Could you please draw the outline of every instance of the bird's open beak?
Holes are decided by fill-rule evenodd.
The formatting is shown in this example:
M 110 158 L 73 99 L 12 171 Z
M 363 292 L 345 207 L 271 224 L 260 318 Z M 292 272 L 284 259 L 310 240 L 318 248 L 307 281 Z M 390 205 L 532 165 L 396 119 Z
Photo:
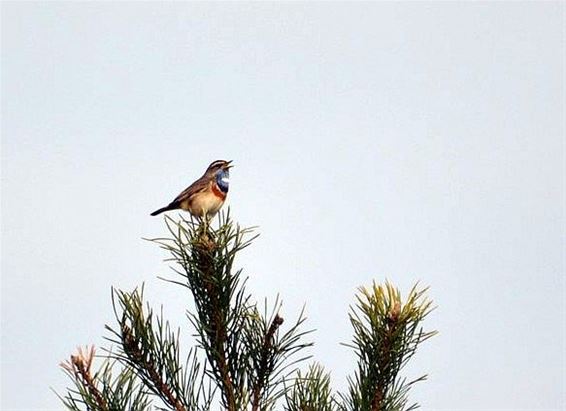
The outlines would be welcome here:
M 225 169 L 229 169 L 235 166 L 232 164 L 231 164 L 233 160 L 229 160 L 231 161 L 227 161 L 225 167 Z

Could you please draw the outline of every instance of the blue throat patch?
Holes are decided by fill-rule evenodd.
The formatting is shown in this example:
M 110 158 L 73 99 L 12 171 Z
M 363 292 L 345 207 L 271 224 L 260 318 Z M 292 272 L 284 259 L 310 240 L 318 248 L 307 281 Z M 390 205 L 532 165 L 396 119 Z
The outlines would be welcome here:
M 223 193 L 227 193 L 229 189 L 229 171 L 227 170 L 220 170 L 216 175 L 216 182 L 218 186 Z

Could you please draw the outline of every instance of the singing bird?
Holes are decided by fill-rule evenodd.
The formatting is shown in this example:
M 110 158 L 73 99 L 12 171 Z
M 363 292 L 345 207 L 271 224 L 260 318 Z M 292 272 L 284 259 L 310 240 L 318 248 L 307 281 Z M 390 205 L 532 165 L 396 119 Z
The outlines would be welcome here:
M 214 216 L 222 206 L 226 198 L 229 187 L 229 170 L 232 166 L 232 161 L 216 160 L 210 164 L 204 174 L 176 197 L 170 204 L 151 213 L 151 216 L 155 216 L 163 212 L 173 210 L 180 209 L 190 212 L 193 216 L 210 218 Z

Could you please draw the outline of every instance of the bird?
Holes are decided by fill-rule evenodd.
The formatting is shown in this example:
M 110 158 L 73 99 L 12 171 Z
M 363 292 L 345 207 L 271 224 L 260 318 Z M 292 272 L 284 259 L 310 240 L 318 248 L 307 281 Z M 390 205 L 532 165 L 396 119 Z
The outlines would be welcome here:
M 233 167 L 232 161 L 216 160 L 210 164 L 203 175 L 183 191 L 170 203 L 166 206 L 154 211 L 149 215 L 154 216 L 167 211 L 180 209 L 188 212 L 195 217 L 207 219 L 211 218 L 217 213 L 224 203 L 226 199 L 229 187 L 229 169 Z

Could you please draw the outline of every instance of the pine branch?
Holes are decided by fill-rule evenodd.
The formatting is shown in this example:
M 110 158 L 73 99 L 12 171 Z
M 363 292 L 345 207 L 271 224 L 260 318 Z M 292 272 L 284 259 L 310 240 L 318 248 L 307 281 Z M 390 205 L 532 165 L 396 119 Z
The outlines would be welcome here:
M 261 317 L 252 303 L 250 295 L 246 291 L 242 271 L 233 269 L 235 256 L 250 244 L 255 237 L 250 235 L 252 230 L 233 225 L 228 213 L 221 214 L 217 228 L 195 220 L 182 220 L 178 222 L 166 217 L 167 226 L 172 238 L 153 239 L 172 255 L 169 260 L 177 264 L 173 269 L 182 279 L 167 281 L 186 287 L 193 297 L 195 310 L 187 315 L 197 332 L 197 341 L 206 354 L 210 367 L 209 374 L 214 380 L 221 393 L 223 406 L 229 411 L 244 409 L 247 404 L 263 410 L 271 406 L 282 393 L 277 388 L 285 376 L 283 372 L 295 362 L 287 360 L 297 352 L 310 345 L 299 342 L 306 333 L 298 331 L 305 318 L 301 316 L 294 326 L 279 339 L 278 332 L 281 320 L 273 321 L 274 317 L 267 323 L 267 316 Z M 259 323 L 252 318 L 261 319 Z
M 260 396 L 265 383 L 266 378 L 270 371 L 268 367 L 269 355 L 269 351 L 272 349 L 273 345 L 274 334 L 283 322 L 283 318 L 276 314 L 265 336 L 261 350 L 261 356 L 259 368 L 257 371 L 258 377 L 253 389 L 252 411 L 258 411 L 260 404 Z
M 119 345 L 120 351 L 112 356 L 133 369 L 151 392 L 176 411 L 186 411 L 198 408 L 203 399 L 205 404 L 209 403 L 204 386 L 203 374 L 200 370 L 200 363 L 196 360 L 195 353 L 191 350 L 184 369 L 180 362 L 179 335 L 172 332 L 168 323 L 162 319 L 162 313 L 154 320 L 153 310 L 147 305 L 146 313 L 143 308 L 143 287 L 141 291 L 135 290 L 131 293 L 120 291 L 113 291 L 113 302 L 119 326 L 117 331 L 107 326 L 112 335 L 108 340 Z
M 193 257 L 196 264 L 195 268 L 202 276 L 201 280 L 208 298 L 201 306 L 203 317 L 209 321 L 209 326 L 202 327 L 211 350 L 207 352 L 221 383 L 221 387 L 225 405 L 228 411 L 236 411 L 237 406 L 235 389 L 229 367 L 226 349 L 227 339 L 227 321 L 230 307 L 225 304 L 226 300 L 221 288 L 223 278 L 216 276 L 214 255 L 217 250 L 217 244 L 211 232 L 201 230 L 193 245 Z
M 83 351 L 80 347 L 77 355 L 73 355 L 60 365 L 74 383 L 76 389 L 69 389 L 65 397 L 58 395 L 62 402 L 69 410 L 80 411 L 84 409 L 98 411 L 120 410 L 145 411 L 149 409 L 150 403 L 142 386 L 137 383 L 135 374 L 128 368 L 121 369 L 117 377 L 113 379 L 112 372 L 113 364 L 105 359 L 98 372 L 92 374 L 92 364 L 94 356 L 94 346 Z
M 129 359 L 135 363 L 141 371 L 141 372 L 146 374 L 151 386 L 158 395 L 165 399 L 166 403 L 174 407 L 176 411 L 186 411 L 185 407 L 181 404 L 181 401 L 174 396 L 169 387 L 160 376 L 156 368 L 154 360 L 151 355 L 145 355 L 139 347 L 139 341 L 134 336 L 131 329 L 126 325 L 122 325 L 123 348 Z
M 311 331 L 299 331 L 305 319 L 302 312 L 296 322 L 286 332 L 282 333 L 281 328 L 284 319 L 278 314 L 281 308 L 281 302 L 277 299 L 270 315 L 268 315 L 267 300 L 265 304 L 264 314 L 260 314 L 256 307 L 251 308 L 248 315 L 248 322 L 243 334 L 243 339 L 246 350 L 249 354 L 249 365 L 248 388 L 251 393 L 251 402 L 252 410 L 268 410 L 273 408 L 277 400 L 287 392 L 286 383 L 295 371 L 295 365 L 310 357 L 306 356 L 295 358 L 296 355 L 313 344 L 302 342 L 303 337 Z
M 346 409 L 354 410 L 390 411 L 415 409 L 417 405 L 413 404 L 407 408 L 407 393 L 411 386 L 418 381 L 423 380 L 426 376 L 407 383 L 405 379 L 400 379 L 398 375 L 400 371 L 413 355 L 418 345 L 434 335 L 437 331 L 425 332 L 419 326 L 422 321 L 432 310 L 432 303 L 424 295 L 427 289 L 417 290 L 417 286 L 413 287 L 404 306 L 401 300 L 400 292 L 387 282 L 384 287 L 374 284 L 371 289 L 362 288 L 357 298 L 357 306 L 349 316 L 354 330 L 354 338 L 351 346 L 358 356 L 358 369 L 353 379 L 349 379 L 349 395 L 342 395 Z
M 61 365 L 75 384 L 61 400 L 68 409 L 74 411 L 148 411 L 151 405 L 150 398 L 158 398 L 163 406 L 175 411 L 209 411 L 217 388 L 222 407 L 228 411 L 272 411 L 281 397 L 285 397 L 284 411 L 409 411 L 417 408 L 417 404 L 408 405 L 408 393 L 413 384 L 424 380 L 426 375 L 411 381 L 400 377 L 400 372 L 414 354 L 418 346 L 437 332 L 424 332 L 420 324 L 432 309 L 432 303 L 425 296 L 427 289 L 412 288 L 404 304 L 398 291 L 389 283 L 361 289 L 350 315 L 354 336 L 350 346 L 357 355 L 357 370 L 349 380 L 348 392 L 335 397 L 330 388 L 330 376 L 317 364 L 312 365 L 304 376 L 296 368 L 297 364 L 310 357 L 301 353 L 313 344 L 303 339 L 311 331 L 303 331 L 304 311 L 291 326 L 284 325 L 279 297 L 269 312 L 267 300 L 261 313 L 247 292 L 241 269 L 234 269 L 235 256 L 250 244 L 255 237 L 250 236 L 251 229 L 242 229 L 232 223 L 228 213 L 222 213 L 215 228 L 210 226 L 208 221 L 182 220 L 178 223 L 166 216 L 166 225 L 172 237 L 153 240 L 170 253 L 174 271 L 180 278 L 166 280 L 188 289 L 195 308 L 186 313 L 196 332 L 197 346 L 190 350 L 183 366 L 180 357 L 179 329 L 174 333 L 160 311 L 157 315 L 143 299 L 143 288 L 129 292 L 113 290 L 112 301 L 118 325 L 115 329 L 106 327 L 112 334 L 106 339 L 118 345 L 117 352 L 107 351 L 106 359 L 96 373 L 92 371 L 94 349 L 80 351 Z M 201 349 L 206 359 L 202 366 L 200 360 Z M 115 378 L 111 374 L 118 368 Z
M 60 364 L 62 368 L 75 378 L 79 385 L 82 385 L 85 390 L 91 397 L 96 405 L 96 408 L 102 411 L 108 411 L 108 407 L 107 403 L 96 386 L 93 375 L 91 373 L 91 367 L 95 352 L 94 345 L 84 351 L 83 351 L 81 347 L 78 348 L 78 355 L 71 355 L 70 359 Z
M 227 340 L 227 335 L 226 320 L 228 313 L 223 309 L 220 292 L 215 277 L 213 254 L 216 248 L 216 244 L 209 233 L 204 232 L 195 245 L 194 251 L 197 258 L 198 265 L 198 269 L 203 275 L 204 285 L 210 299 L 211 323 L 210 328 L 207 329 L 208 338 L 214 350 L 213 360 L 221 377 L 222 389 L 228 411 L 236 411 L 236 403 L 235 390 L 228 366 L 228 360 L 225 347 Z
M 330 387 L 330 375 L 325 372 L 323 367 L 319 364 L 311 364 L 307 372 L 304 376 L 299 372 L 291 389 L 287 392 L 285 397 L 286 401 L 284 408 L 285 411 L 336 411 L 339 409 Z
M 204 350 L 210 365 L 209 374 L 214 380 L 221 393 L 223 405 L 230 411 L 240 410 L 247 400 L 247 393 L 245 389 L 246 373 L 246 355 L 239 337 L 245 324 L 250 296 L 246 293 L 240 270 L 234 271 L 232 267 L 237 253 L 249 245 L 253 238 L 245 240 L 251 229 L 241 229 L 230 222 L 228 214 L 221 214 L 218 228 L 214 229 L 207 224 L 192 220 L 183 220 L 178 223 L 167 217 L 166 222 L 172 239 L 154 239 L 160 246 L 171 253 L 171 260 L 180 266 L 181 270 L 173 269 L 181 276 L 182 281 L 168 280 L 189 289 L 194 299 L 195 311 L 187 314 L 197 333 L 198 343 Z

